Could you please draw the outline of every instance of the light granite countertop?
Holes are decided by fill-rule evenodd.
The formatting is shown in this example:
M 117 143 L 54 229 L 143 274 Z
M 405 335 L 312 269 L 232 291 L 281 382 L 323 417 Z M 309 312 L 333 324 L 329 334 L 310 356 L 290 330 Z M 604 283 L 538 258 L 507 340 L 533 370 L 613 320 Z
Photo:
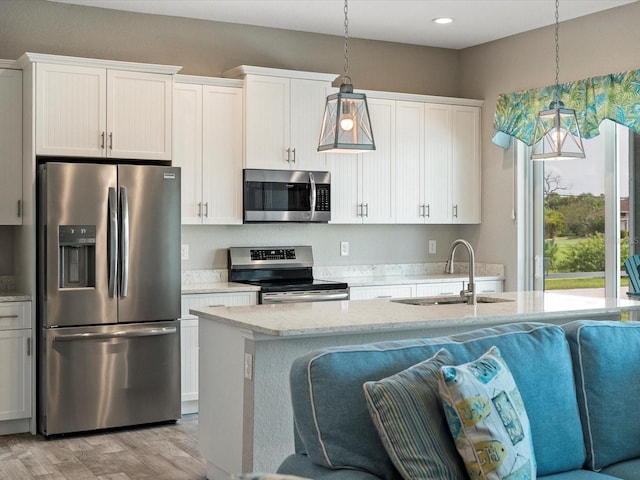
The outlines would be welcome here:
M 15 302 L 30 301 L 32 300 L 31 296 L 19 292 L 9 291 L 0 291 L 0 303 L 11 302 Z
M 479 296 L 508 300 L 503 302 L 491 303 L 419 306 L 398 303 L 388 299 L 329 302 L 320 302 L 230 307 L 204 307 L 191 309 L 190 313 L 196 315 L 201 319 L 212 320 L 256 333 L 274 337 L 310 336 L 405 329 L 437 328 L 458 326 L 477 327 L 513 321 L 552 321 L 556 323 L 573 320 L 580 317 L 605 317 L 616 318 L 624 311 L 640 310 L 640 301 L 609 298 L 588 297 L 541 292 L 508 292 Z

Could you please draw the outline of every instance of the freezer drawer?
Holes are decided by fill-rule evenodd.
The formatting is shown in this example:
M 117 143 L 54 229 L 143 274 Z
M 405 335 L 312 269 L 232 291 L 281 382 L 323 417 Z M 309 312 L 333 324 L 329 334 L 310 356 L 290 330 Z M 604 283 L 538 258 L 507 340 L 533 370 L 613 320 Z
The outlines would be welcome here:
M 180 336 L 179 321 L 137 324 L 44 329 L 42 334 L 45 350 L 41 365 L 40 383 L 39 430 L 45 435 L 51 435 L 180 419 Z

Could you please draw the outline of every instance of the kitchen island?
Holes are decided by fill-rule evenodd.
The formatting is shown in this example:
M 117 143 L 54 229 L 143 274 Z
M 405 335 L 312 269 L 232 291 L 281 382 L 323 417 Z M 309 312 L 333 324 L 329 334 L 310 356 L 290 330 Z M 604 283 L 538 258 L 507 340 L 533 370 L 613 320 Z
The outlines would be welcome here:
M 301 303 L 239 307 L 206 307 L 193 309 L 189 312 L 200 317 L 200 375 L 199 450 L 207 461 L 207 477 L 212 480 L 227 480 L 232 473 L 256 471 L 265 472 L 274 471 L 284 458 L 294 451 L 294 430 L 289 391 L 288 375 L 292 360 L 316 348 L 418 337 L 447 335 L 477 328 L 519 321 L 534 321 L 561 324 L 577 319 L 619 319 L 623 313 L 640 311 L 640 301 L 575 296 L 538 292 L 511 292 L 485 296 L 491 303 L 420 306 L 403 303 L 388 299 L 332 302 Z

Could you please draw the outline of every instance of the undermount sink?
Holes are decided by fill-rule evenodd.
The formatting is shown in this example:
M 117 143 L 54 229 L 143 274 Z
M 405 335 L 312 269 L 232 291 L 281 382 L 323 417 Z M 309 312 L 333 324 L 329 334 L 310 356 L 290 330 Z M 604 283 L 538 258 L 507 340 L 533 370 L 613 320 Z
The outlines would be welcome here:
M 466 304 L 468 302 L 466 298 L 455 296 L 436 296 L 432 297 L 422 297 L 391 300 L 391 302 L 404 304 L 421 306 Z M 514 300 L 491 297 L 478 296 L 476 299 L 477 304 L 484 303 L 490 303 L 511 302 Z

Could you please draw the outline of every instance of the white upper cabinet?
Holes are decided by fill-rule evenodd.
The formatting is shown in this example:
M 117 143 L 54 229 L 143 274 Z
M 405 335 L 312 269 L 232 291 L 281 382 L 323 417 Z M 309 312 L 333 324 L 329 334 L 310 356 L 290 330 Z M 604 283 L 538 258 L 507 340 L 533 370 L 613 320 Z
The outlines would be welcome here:
M 185 83 L 180 81 L 175 83 L 174 98 L 174 143 L 173 165 L 182 167 L 182 224 L 242 224 L 242 88 L 237 86 Z M 231 84 L 235 81 L 217 79 L 221 83 Z M 183 77 L 193 82 L 200 77 Z M 204 76 L 200 81 L 207 82 Z
M 452 106 L 452 113 L 452 210 L 452 217 L 453 223 L 469 224 L 481 222 L 481 185 L 480 108 L 469 106 Z
M 396 105 L 397 123 L 396 153 L 398 166 L 396 176 L 397 223 L 424 223 L 431 224 L 480 223 L 480 107 L 408 101 L 398 101 Z
M 36 154 L 41 155 L 123 158 L 145 160 L 171 160 L 172 76 L 179 67 L 168 67 L 53 56 L 27 54 L 29 60 L 35 62 L 36 94 Z
M 244 78 L 245 84 L 245 112 L 244 116 L 245 136 L 245 168 L 312 170 L 327 170 L 325 154 L 317 152 L 317 148 L 326 98 L 335 75 L 272 69 L 259 67 L 241 66 L 224 73 L 225 77 Z
M 22 89 L 22 71 L 15 69 L 0 69 L 0 146 L 2 157 L 2 174 L 0 178 L 0 225 L 17 225 L 22 223 Z
M 375 151 L 359 154 L 328 154 L 328 163 L 332 176 L 332 223 L 378 223 L 382 224 L 395 223 L 395 162 L 396 122 L 395 101 L 386 99 L 369 98 L 368 104 L 376 147 Z

